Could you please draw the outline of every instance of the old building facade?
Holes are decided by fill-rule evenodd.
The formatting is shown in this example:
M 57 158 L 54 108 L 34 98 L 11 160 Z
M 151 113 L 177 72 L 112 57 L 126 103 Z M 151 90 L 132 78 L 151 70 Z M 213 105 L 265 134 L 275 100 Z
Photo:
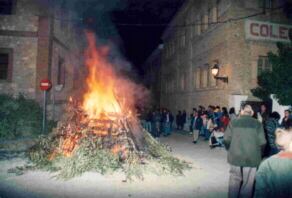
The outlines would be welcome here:
M 161 106 L 168 107 L 173 111 L 185 109 L 189 110 L 200 105 L 217 105 L 230 107 L 233 106 L 238 110 L 242 101 L 255 101 L 260 100 L 253 96 L 250 90 L 257 86 L 257 76 L 262 70 L 271 68 L 267 58 L 267 52 L 277 52 L 276 41 L 289 42 L 288 33 L 291 28 L 291 19 L 288 18 L 284 11 L 287 2 L 282 0 L 263 0 L 259 1 L 249 0 L 244 1 L 238 0 L 202 0 L 198 1 L 188 0 L 178 12 L 167 28 L 163 35 L 164 47 L 162 53 L 161 80 Z M 219 76 L 224 77 L 228 77 L 228 83 L 222 81 L 214 78 L 211 73 L 211 69 L 215 64 L 219 65 Z
M 161 53 L 163 49 L 163 44 L 160 44 L 151 54 L 146 60 L 142 67 L 143 68 L 144 76 L 144 84 L 149 90 L 152 95 L 151 96 L 152 101 L 151 102 L 152 105 L 158 107 L 160 106 L 161 83 L 161 73 L 160 75 L 161 69 Z
M 41 1 L 37 0 L 6 0 L 0 2 L 0 56 L 1 60 L 0 69 L 0 93 L 4 93 L 14 95 L 22 94 L 29 98 L 42 102 L 43 94 L 39 87 L 41 79 L 49 79 L 52 83 L 52 88 L 48 93 L 48 108 L 51 118 L 58 119 L 64 103 L 75 88 L 81 85 L 77 81 L 82 63 L 82 51 L 85 41 L 80 31 L 74 24 L 75 13 L 66 10 L 66 4 L 60 1 L 57 5 L 51 5 L 49 0 L 45 0 Z

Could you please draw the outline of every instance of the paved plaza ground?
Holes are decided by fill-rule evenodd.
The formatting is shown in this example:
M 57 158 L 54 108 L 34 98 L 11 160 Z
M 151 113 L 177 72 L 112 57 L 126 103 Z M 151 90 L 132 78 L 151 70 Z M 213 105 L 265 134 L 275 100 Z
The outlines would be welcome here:
M 181 134 L 177 132 L 168 137 L 162 137 L 160 141 L 171 146 L 173 154 L 182 159 L 192 162 L 194 168 L 192 170 L 185 172 L 185 176 L 178 177 L 170 176 L 166 176 L 146 175 L 144 181 L 122 182 L 123 178 L 122 174 L 118 173 L 103 176 L 96 173 L 87 173 L 79 177 L 66 181 L 59 180 L 55 179 L 51 173 L 39 171 L 29 171 L 23 175 L 17 176 L 15 174 L 7 173 L 7 170 L 12 167 L 18 166 L 26 161 L 24 157 L 18 157 L 10 159 L 0 159 L 0 198 L 15 197 L 19 198 L 26 197 L 32 198 L 37 197 L 85 198 L 91 198 L 95 197 L 104 198 L 189 198 L 201 197 L 204 198 L 215 197 L 213 198 L 227 197 L 227 192 L 229 172 L 228 174 L 229 167 L 226 160 L 226 151 L 222 148 L 210 149 L 207 141 L 201 140 L 196 144 L 193 144 L 191 136 L 186 133 Z

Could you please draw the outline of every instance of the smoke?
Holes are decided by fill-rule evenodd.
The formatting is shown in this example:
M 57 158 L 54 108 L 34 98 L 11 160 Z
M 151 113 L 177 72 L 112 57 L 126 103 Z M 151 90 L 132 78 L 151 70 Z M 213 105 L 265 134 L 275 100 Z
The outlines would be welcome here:
M 140 85 L 134 82 L 133 81 L 122 76 L 120 76 L 120 77 L 117 81 L 118 88 L 118 92 L 117 95 L 122 98 L 124 98 L 128 100 L 127 103 L 130 107 L 134 108 L 137 107 L 141 109 L 141 108 L 146 106 L 149 104 L 150 100 L 150 93 L 148 89 L 147 89 L 142 85 Z
M 148 90 L 142 85 L 133 81 L 139 78 L 136 70 L 128 60 L 126 60 L 124 56 L 121 52 L 122 46 L 122 42 L 115 25 L 112 21 L 111 13 L 114 11 L 123 10 L 128 6 L 127 1 L 123 0 L 98 0 L 100 1 L 88 0 L 82 1 L 74 0 L 70 2 L 72 7 L 79 16 L 83 18 L 82 24 L 84 28 L 91 31 L 95 33 L 96 37 L 96 42 L 97 48 L 104 48 L 105 45 L 108 49 L 107 60 L 113 68 L 117 74 L 117 78 L 118 94 L 121 98 L 127 98 L 127 104 L 133 107 L 138 106 L 140 107 L 146 105 L 150 99 L 150 94 Z
M 96 45 L 98 49 L 106 47 L 108 50 L 106 57 L 107 60 L 114 69 L 117 76 L 118 95 L 122 98 L 127 98 L 127 103 L 134 107 L 135 106 L 142 106 L 146 104 L 149 99 L 149 92 L 146 88 L 133 81 L 138 79 L 138 75 L 136 70 L 129 61 L 125 59 L 122 50 L 122 42 L 117 29 L 112 20 L 112 12 L 115 11 L 126 9 L 128 5 L 126 0 L 81 0 L 31 0 L 34 1 L 38 1 L 40 6 L 47 8 L 48 12 L 54 13 L 55 20 L 60 22 L 60 24 L 65 24 L 70 23 L 70 31 L 74 31 L 79 43 L 83 43 L 82 49 L 77 47 L 70 50 L 68 61 L 72 66 L 76 67 L 77 63 L 70 63 L 76 59 L 69 57 L 79 57 L 83 51 L 87 48 L 88 44 L 85 38 L 85 32 L 88 31 L 93 32 L 96 36 Z M 80 81 L 85 81 L 87 73 L 84 61 L 82 56 L 79 64 L 81 68 L 77 68 Z M 73 94 L 76 97 L 81 95 L 82 90 L 84 91 L 83 83 L 79 83 L 78 86 Z
M 148 103 L 150 94 L 148 90 L 143 86 L 136 83 L 118 69 L 121 66 L 116 66 L 123 63 L 127 65 L 127 61 L 118 57 L 113 57 L 112 50 L 113 52 L 112 45 L 104 45 L 95 46 L 97 42 L 96 41 L 97 39 L 92 32 L 86 31 L 86 34 L 89 46 L 86 51 L 86 64 L 87 68 L 91 71 L 96 71 L 93 77 L 90 74 L 90 83 L 94 83 L 94 82 L 98 85 L 102 85 L 103 88 L 95 89 L 93 90 L 97 91 L 108 90 L 104 92 L 113 92 L 116 96 L 116 100 L 118 100 L 122 108 L 126 111 L 135 109 L 135 107 L 143 107 Z M 98 94 L 103 96 L 103 93 Z M 112 83 L 115 85 L 112 87 Z M 88 86 L 92 86 L 89 83 Z M 108 89 L 113 89 L 109 91 Z
M 81 0 L 83 1 L 77 0 L 67 0 L 70 6 L 78 16 L 81 20 L 82 25 L 87 29 L 90 29 L 98 35 L 99 41 L 106 41 L 110 39 L 114 40 L 115 43 L 119 42 L 120 38 L 117 30 L 111 19 L 111 14 L 114 10 L 118 10 L 123 9 L 126 7 L 125 1 L 121 0 Z

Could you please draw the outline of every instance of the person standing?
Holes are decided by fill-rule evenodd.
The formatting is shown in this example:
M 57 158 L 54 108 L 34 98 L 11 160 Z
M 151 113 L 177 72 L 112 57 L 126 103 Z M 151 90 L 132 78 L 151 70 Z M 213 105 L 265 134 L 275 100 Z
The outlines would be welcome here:
M 235 112 L 235 108 L 233 107 L 231 107 L 229 111 L 229 115 L 230 121 L 234 120 L 238 117 L 237 116 Z
M 171 121 L 170 112 L 168 110 L 164 110 L 162 121 L 163 120 L 162 124 L 163 122 L 163 135 L 166 136 L 170 135 L 171 133 L 170 125 Z
M 265 124 L 265 128 L 267 132 L 267 141 L 266 152 L 267 150 L 266 156 L 270 156 L 278 153 L 279 151 L 279 150 L 275 142 L 276 136 L 275 132 L 277 128 L 279 128 L 280 125 L 279 124 L 280 116 L 278 112 L 272 112 L 267 120 L 266 120 Z
M 192 134 L 193 130 L 194 120 L 196 110 L 197 111 L 194 107 L 193 110 L 191 114 L 190 115 L 190 134 Z
M 181 130 L 182 128 L 181 129 L 182 115 L 180 110 L 179 110 L 176 116 L 176 122 L 177 130 Z
M 281 152 L 271 157 L 266 160 L 260 165 L 256 175 L 255 198 L 292 198 L 292 170 L 291 172 L 292 166 L 292 129 L 287 130 L 279 129 L 276 132 L 276 143 L 282 148 Z
M 152 131 L 153 136 L 157 138 L 158 137 L 160 137 L 160 128 L 161 116 L 159 110 L 155 111 L 153 111 L 152 118 L 152 124 L 153 122 L 152 126 L 153 125 L 152 129 L 153 133 Z
M 170 110 L 169 112 L 170 126 L 170 133 L 171 133 L 173 129 L 173 125 L 174 117 L 172 113 L 171 112 Z
M 203 121 L 201 117 L 197 111 L 195 111 L 194 114 L 194 119 L 192 129 L 193 127 L 193 143 L 196 144 L 198 140 L 200 131 L 201 130 L 203 125 Z
M 260 108 L 260 112 L 257 113 L 257 119 L 262 123 L 263 123 L 264 126 L 265 124 L 265 123 L 269 116 L 269 111 L 268 113 L 267 106 L 265 104 L 261 104 Z
M 254 113 L 252 107 L 249 105 L 245 105 L 241 111 L 241 116 L 237 119 L 232 121 L 228 126 L 225 132 L 224 139 L 224 144 L 228 152 L 228 163 L 231 165 L 230 170 L 229 188 L 228 192 L 229 198 L 248 197 L 252 197 L 253 190 L 255 178 L 256 170 L 260 163 L 262 159 L 262 154 L 266 141 L 264 132 L 262 124 L 257 120 L 252 117 Z
M 215 110 L 214 111 L 214 122 L 219 128 L 220 126 L 220 120 L 222 116 L 222 114 L 220 106 L 216 106 Z
M 205 139 L 206 141 L 209 140 L 210 137 L 212 133 L 218 126 L 214 121 L 214 119 L 208 115 L 207 116 L 207 124 L 205 132 Z
M 181 125 L 182 130 L 185 130 L 185 125 L 187 121 L 187 114 L 185 110 L 183 110 L 182 117 L 182 124 L 181 122 L 182 127 Z
M 146 130 L 149 132 L 153 131 L 152 130 L 152 123 L 151 125 L 152 119 L 152 114 L 151 110 L 149 110 L 146 116 Z
M 200 111 L 198 112 L 201 118 L 203 123 L 202 127 L 200 131 L 200 134 L 199 135 L 206 137 L 207 133 L 208 120 L 208 116 L 206 112 L 202 112 L 202 114 Z
M 227 128 L 227 127 L 230 121 L 229 115 L 226 107 L 223 107 L 222 110 L 222 115 L 220 121 L 220 126 L 217 127 L 222 128 L 223 126 L 224 130 Z
M 153 137 L 156 137 L 158 134 L 156 123 L 156 118 L 155 120 L 156 116 L 156 111 L 154 110 L 152 111 L 151 120 L 151 133 Z
M 292 128 L 292 120 L 290 114 L 290 110 L 285 110 L 284 113 L 284 118 L 282 119 L 281 126 L 282 128 L 289 129 L 291 126 Z

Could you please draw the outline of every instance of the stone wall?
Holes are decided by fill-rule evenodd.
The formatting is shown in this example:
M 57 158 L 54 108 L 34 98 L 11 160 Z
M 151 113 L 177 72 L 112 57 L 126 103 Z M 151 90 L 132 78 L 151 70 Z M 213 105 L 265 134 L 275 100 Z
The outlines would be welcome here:
M 31 4 L 28 6 L 25 4 L 31 2 L 29 0 L 25 0 L 21 1 L 18 1 L 14 10 L 14 15 L 0 15 L 0 48 L 7 48 L 12 50 L 12 77 L 10 81 L 4 81 L 0 82 L 0 92 L 9 94 L 13 95 L 17 95 L 21 93 L 30 98 L 35 98 L 35 91 L 36 87 L 35 83 L 36 75 L 35 67 L 37 60 L 37 46 L 38 40 L 37 36 L 38 26 L 38 17 L 34 14 L 36 11 L 36 7 Z
M 40 80 L 46 78 L 50 79 L 53 85 L 52 89 L 48 92 L 48 109 L 50 118 L 59 119 L 65 103 L 69 96 L 73 94 L 72 92 L 83 86 L 81 80 L 76 78 L 78 76 L 83 79 L 84 70 L 82 60 L 82 51 L 85 45 L 85 40 L 77 26 L 72 25 L 74 21 L 71 17 L 75 17 L 73 11 L 67 11 L 68 7 L 62 8 L 56 5 L 52 6 L 48 0 L 37 1 L 35 0 L 17 0 L 15 9 L 12 15 L 0 15 L 0 50 L 8 48 L 13 51 L 12 72 L 12 77 L 10 81 L 0 81 L 0 93 L 6 93 L 14 95 L 22 93 L 30 98 L 35 99 L 42 104 L 43 98 L 43 94 L 39 87 Z M 65 83 L 61 86 L 57 86 L 58 66 L 58 62 L 60 57 L 64 59 L 65 73 Z M 80 75 L 76 74 L 80 71 Z
M 13 50 L 12 74 L 12 82 L 4 82 L 6 81 L 0 83 L 0 93 L 5 93 L 15 95 L 22 92 L 26 96 L 30 98 L 35 98 L 35 82 L 36 74 L 35 70 L 37 51 L 37 38 L 29 38 L 9 36 L 0 36 L 0 48 L 9 48 Z
M 255 1 L 223 0 L 217 5 L 215 0 L 199 1 L 193 1 L 189 0 L 180 10 L 170 24 L 172 26 L 186 25 L 185 28 L 168 28 L 163 35 L 164 47 L 162 54 L 162 71 L 161 76 L 162 80 L 161 105 L 174 111 L 186 109 L 189 113 L 192 108 L 201 105 L 207 106 L 214 105 L 226 106 L 230 105 L 230 96 L 235 95 L 245 95 L 252 99 L 251 89 L 257 86 L 257 62 L 259 56 L 266 56 L 269 51 L 276 52 L 277 48 L 275 42 L 263 42 L 246 40 L 244 26 L 245 20 L 231 21 L 224 23 L 216 23 L 216 21 L 223 21 L 227 19 L 240 17 L 262 12 L 262 9 Z M 252 18 L 252 20 L 271 21 L 279 23 L 287 23 L 287 20 L 280 10 L 269 14 L 268 10 L 266 15 L 260 15 Z M 220 76 L 228 76 L 228 83 L 216 80 L 212 77 L 210 70 L 215 63 L 218 63 L 220 67 Z M 217 13 L 217 18 L 214 25 L 209 23 L 207 27 L 203 26 L 207 16 L 209 21 L 213 22 L 212 12 Z
M 38 7 L 35 3 L 34 5 L 34 0 L 18 0 L 16 3 L 14 10 L 14 14 L 12 15 L 0 15 L 0 30 L 11 30 L 18 31 L 37 32 L 38 30 L 38 16 L 36 16 L 40 13 L 38 11 Z

